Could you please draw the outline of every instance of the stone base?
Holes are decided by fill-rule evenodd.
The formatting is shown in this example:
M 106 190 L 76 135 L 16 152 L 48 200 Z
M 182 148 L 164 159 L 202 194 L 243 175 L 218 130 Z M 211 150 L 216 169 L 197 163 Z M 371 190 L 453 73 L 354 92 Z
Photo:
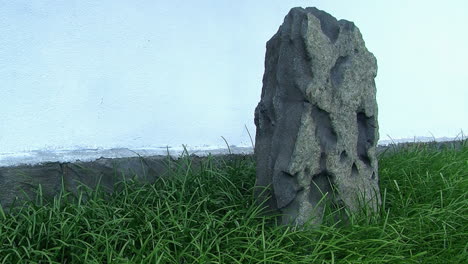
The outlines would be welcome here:
M 149 157 L 107 158 L 101 158 L 94 161 L 83 162 L 79 161 L 73 162 L 49 162 L 33 165 L 24 165 L 4 167 L 0 167 L 0 204 L 5 211 L 9 212 L 11 206 L 22 205 L 24 201 L 34 201 L 37 196 L 37 192 L 40 184 L 43 198 L 50 199 L 59 194 L 62 188 L 62 184 L 65 191 L 73 193 L 76 196 L 79 192 L 79 187 L 81 183 L 94 190 L 99 183 L 100 189 L 112 194 L 117 183 L 126 179 L 132 179 L 139 183 L 154 183 L 158 177 L 170 177 L 174 171 L 182 166 L 183 169 L 187 168 L 186 161 L 190 161 L 190 165 L 191 169 L 195 170 L 199 169 L 201 162 L 207 157 L 189 156 L 188 159 L 182 158 L 176 159 L 169 156 L 151 156 Z M 234 154 L 230 155 L 215 155 L 211 156 L 214 167 L 224 164 L 220 161 L 240 159 L 246 158 L 247 155 L 239 154 Z

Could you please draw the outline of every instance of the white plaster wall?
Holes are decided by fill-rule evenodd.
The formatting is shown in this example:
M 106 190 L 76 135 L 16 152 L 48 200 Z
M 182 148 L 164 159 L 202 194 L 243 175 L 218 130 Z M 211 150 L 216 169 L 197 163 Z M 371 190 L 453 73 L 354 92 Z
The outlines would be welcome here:
M 243 32 L 232 20 L 252 18 L 243 13 L 237 19 L 231 10 L 210 2 L 203 3 L 183 1 L 162 5 L 156 1 L 102 1 L 24 1 L 20 3 L 3 1 L 1 11 L 2 31 L 1 56 L 1 69 L 2 88 L 0 94 L 2 109 L 0 116 L 1 124 L 0 151 L 12 152 L 48 148 L 57 149 L 130 147 L 134 148 L 189 145 L 194 146 L 223 145 L 222 135 L 232 144 L 243 145 L 250 144 L 245 125 L 254 133 L 252 108 L 259 98 L 262 83 L 252 74 L 261 75 L 261 59 L 264 55 L 262 49 L 256 55 L 254 46 L 264 47 L 265 38 L 254 41 L 239 41 L 257 32 Z M 256 63 L 259 70 L 251 74 L 242 69 Z
M 455 136 L 466 127 L 467 106 L 464 102 L 468 96 L 463 76 L 467 40 L 449 32 L 443 43 L 431 37 L 432 45 L 427 50 L 440 59 L 432 62 L 438 74 L 429 72 L 430 63 L 424 60 L 426 54 L 417 54 L 409 60 L 408 46 L 420 51 L 419 39 L 405 31 L 409 27 L 404 18 L 412 15 L 416 17 L 412 23 L 426 20 L 430 13 L 412 11 L 431 7 L 420 2 L 420 6 L 407 7 L 410 11 L 400 14 L 396 4 L 364 1 L 251 1 L 217 1 L 213 0 L 185 1 L 65 0 L 0 0 L 0 154 L 11 157 L 25 151 L 49 151 L 122 148 L 139 149 L 161 149 L 168 146 L 178 149 L 185 143 L 192 149 L 214 149 L 224 147 L 223 135 L 233 146 L 251 146 L 245 126 L 255 135 L 253 120 L 254 109 L 260 98 L 265 50 L 265 43 L 275 32 L 292 6 L 317 6 L 340 18 L 352 20 L 359 26 L 369 49 L 378 57 L 379 71 L 377 82 L 381 138 L 388 139 L 387 134 L 396 138 L 433 135 L 437 137 Z M 446 8 L 451 22 L 462 18 L 461 8 L 453 5 Z M 452 72 L 439 70 L 454 62 L 442 59 L 448 56 L 461 64 Z M 389 41 L 382 34 L 382 30 L 395 40 L 406 38 L 413 46 Z M 460 23 L 454 23 L 445 29 L 459 32 Z M 413 75 L 406 75 L 407 65 L 412 65 Z M 413 63 L 420 63 L 424 71 L 419 72 Z M 453 50 L 459 57 L 449 56 Z M 442 84 L 446 85 L 445 91 L 439 90 Z M 434 102 L 438 109 L 431 108 Z M 431 35 L 423 32 L 422 37 Z M 443 18 L 437 24 L 445 23 Z

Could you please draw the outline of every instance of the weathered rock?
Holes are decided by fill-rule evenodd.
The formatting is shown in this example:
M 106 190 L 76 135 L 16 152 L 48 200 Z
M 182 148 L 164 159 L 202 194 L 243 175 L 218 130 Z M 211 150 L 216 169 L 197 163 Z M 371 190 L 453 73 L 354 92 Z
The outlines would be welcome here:
M 257 194 L 261 202 L 265 200 L 269 209 L 283 213 L 282 223 L 303 225 L 310 219 L 312 224 L 320 223 L 323 216 L 323 208 L 326 203 L 339 208 L 346 208 L 353 212 L 359 209 L 365 201 L 370 208 L 375 210 L 380 202 L 376 148 L 378 137 L 376 90 L 374 79 L 377 73 L 377 65 L 375 57 L 366 48 L 359 29 L 351 22 L 344 20 L 338 21 L 326 12 L 313 8 L 293 8 L 285 18 L 277 33 L 267 42 L 267 47 L 261 100 L 255 111 L 255 123 L 257 127 L 255 150 L 257 165 L 257 186 L 266 188 L 258 188 Z M 324 201 L 319 203 L 326 193 Z M 267 190 L 260 194 L 261 189 Z

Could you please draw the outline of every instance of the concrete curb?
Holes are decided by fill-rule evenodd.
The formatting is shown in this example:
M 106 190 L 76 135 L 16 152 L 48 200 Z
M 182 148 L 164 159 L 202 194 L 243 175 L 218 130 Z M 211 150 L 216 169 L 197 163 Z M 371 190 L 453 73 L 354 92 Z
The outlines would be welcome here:
M 184 162 L 189 161 L 192 168 L 198 168 L 207 155 L 190 155 L 188 159 L 176 158 L 169 156 L 157 155 L 157 156 L 114 158 L 102 158 L 92 161 L 60 162 L 46 162 L 41 164 L 31 165 L 5 166 L 0 168 L 0 204 L 5 211 L 9 211 L 10 206 L 29 200 L 34 200 L 36 196 L 36 191 L 41 184 L 43 197 L 50 198 L 60 193 L 62 182 L 65 190 L 76 195 L 79 191 L 78 186 L 82 183 L 94 190 L 98 183 L 106 192 L 113 192 L 116 183 L 125 179 L 134 178 L 137 182 L 146 183 L 151 183 L 160 177 L 170 176 L 176 167 L 187 166 Z M 377 152 L 379 156 L 393 153 L 405 149 L 423 147 L 428 147 L 440 150 L 446 148 L 460 149 L 468 144 L 464 141 L 433 142 L 425 143 L 410 143 L 390 144 L 386 146 L 378 146 Z M 210 156 L 214 166 L 221 166 L 225 160 L 238 160 L 253 159 L 253 153 L 235 154 L 218 154 Z

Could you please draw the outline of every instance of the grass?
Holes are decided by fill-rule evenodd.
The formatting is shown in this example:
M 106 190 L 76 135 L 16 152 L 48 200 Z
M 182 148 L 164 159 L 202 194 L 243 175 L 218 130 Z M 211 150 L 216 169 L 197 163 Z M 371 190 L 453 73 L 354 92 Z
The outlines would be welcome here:
M 175 169 L 171 177 L 161 178 L 153 184 L 137 184 L 131 180 L 120 183 L 120 191 L 108 196 L 99 190 L 87 190 L 88 199 L 85 203 L 82 195 L 74 199 L 70 193 L 63 192 L 51 202 L 46 201 L 39 195 L 38 199 L 15 213 L 6 213 L 0 208 L 0 263 L 248 263 L 467 263 L 468 233 L 468 147 L 465 141 L 461 150 L 444 149 L 439 152 L 423 146 L 406 148 L 395 153 L 381 156 L 379 162 L 381 191 L 383 203 L 379 211 L 372 215 L 358 214 L 351 216 L 351 225 L 335 225 L 327 219 L 320 229 L 304 230 L 274 225 L 274 216 L 263 216 L 253 197 L 255 170 L 253 161 L 249 159 L 227 162 L 218 168 L 208 159 L 198 168 L 192 168 L 189 158 L 185 160 L 186 164 Z

